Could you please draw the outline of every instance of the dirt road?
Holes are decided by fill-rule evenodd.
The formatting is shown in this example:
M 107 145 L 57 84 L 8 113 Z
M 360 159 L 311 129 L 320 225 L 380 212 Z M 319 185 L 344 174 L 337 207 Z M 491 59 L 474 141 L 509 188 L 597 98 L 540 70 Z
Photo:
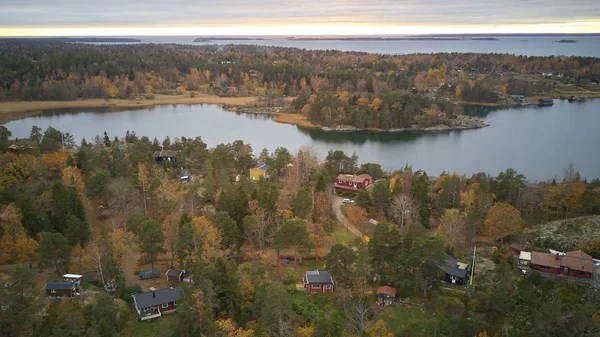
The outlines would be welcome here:
M 333 195 L 331 201 L 332 199 L 332 206 L 336 214 L 337 219 L 352 233 L 356 236 L 358 237 L 362 237 L 363 235 L 358 229 L 349 222 L 343 214 L 341 210 L 341 206 L 343 205 L 342 200 L 345 199 L 337 195 Z

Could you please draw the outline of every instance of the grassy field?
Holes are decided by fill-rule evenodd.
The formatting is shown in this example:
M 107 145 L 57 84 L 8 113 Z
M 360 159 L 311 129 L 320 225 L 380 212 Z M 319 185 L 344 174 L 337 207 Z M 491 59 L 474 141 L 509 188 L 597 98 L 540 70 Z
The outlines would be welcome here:
M 174 104 L 222 104 L 238 106 L 245 106 L 254 103 L 258 97 L 222 97 L 214 95 L 198 94 L 193 98 L 187 93 L 183 95 L 156 95 L 155 99 L 141 100 L 113 99 L 84 99 L 72 101 L 29 101 L 7 102 L 0 102 L 0 124 L 5 123 L 11 120 L 19 119 L 37 115 L 42 110 L 52 109 L 73 108 L 107 107 L 122 108 L 142 107 L 159 105 Z
M 398 336 L 402 336 L 409 332 L 411 333 L 410 336 L 431 336 L 432 329 L 429 322 L 424 316 L 423 312 L 418 308 L 405 307 L 400 305 L 386 308 L 381 315 L 382 318 L 385 322 L 389 330 L 393 332 Z
M 334 243 L 342 243 L 340 242 L 350 243 L 357 239 L 355 235 L 354 235 L 349 231 L 337 220 L 337 219 L 333 221 L 332 228 L 329 233 Z
M 318 128 L 320 127 L 310 122 L 304 115 L 298 114 L 282 113 L 277 115 L 273 120 L 279 123 L 296 125 L 301 127 L 308 128 Z
M 125 328 L 121 331 L 120 335 L 126 337 L 136 337 L 159 336 L 175 336 L 174 332 L 177 331 L 177 314 L 169 314 L 171 315 L 166 315 L 157 320 L 150 322 L 142 322 L 132 319 L 128 320 Z

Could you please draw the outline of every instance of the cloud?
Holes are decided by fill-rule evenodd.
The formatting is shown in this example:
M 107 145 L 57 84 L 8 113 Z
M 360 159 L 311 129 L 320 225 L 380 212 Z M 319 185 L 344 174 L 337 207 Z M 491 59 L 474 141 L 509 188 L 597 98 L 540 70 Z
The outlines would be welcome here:
M 72 27 L 133 27 L 137 26 L 150 27 L 196 26 L 205 27 L 295 25 L 299 26 L 336 24 L 353 25 L 398 26 L 414 25 L 427 26 L 470 26 L 562 24 L 573 22 L 600 22 L 600 0 L 579 0 L 575 2 L 560 0 L 507 0 L 503 1 L 431 0 L 414 1 L 408 0 L 305 0 L 301 1 L 279 0 L 233 0 L 227 1 L 205 0 L 147 0 L 133 3 L 121 0 L 0 0 L 0 27 L 8 28 L 31 27 L 35 28 Z

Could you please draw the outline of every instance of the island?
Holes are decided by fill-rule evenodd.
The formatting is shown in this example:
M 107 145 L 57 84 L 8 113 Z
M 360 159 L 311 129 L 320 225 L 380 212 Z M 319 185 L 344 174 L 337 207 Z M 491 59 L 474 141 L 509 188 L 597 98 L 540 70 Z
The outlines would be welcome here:
M 252 38 L 232 37 L 199 37 L 195 39 L 194 38 L 193 42 L 203 42 L 222 41 L 257 41 L 266 40 L 263 38 Z
M 279 107 L 275 121 L 331 131 L 349 131 L 368 130 L 384 132 L 431 131 L 482 128 L 486 123 L 470 116 L 470 110 L 485 107 L 525 106 L 544 98 L 563 96 L 600 97 L 600 87 L 572 83 L 569 77 L 586 69 L 586 76 L 581 83 L 593 83 L 600 75 L 600 58 L 583 59 L 575 57 L 538 57 L 501 54 L 452 53 L 396 55 L 295 48 L 232 43 L 225 48 L 213 46 L 150 44 L 122 45 L 55 43 L 14 39 L 0 44 L 0 64 L 13 64 L 0 83 L 0 120 L 5 121 L 33 114 L 42 109 L 69 107 L 111 106 L 120 107 L 202 103 L 229 104 L 248 109 Z M 72 64 L 60 57 L 66 53 L 83 64 Z M 489 38 L 485 36 L 445 37 L 425 36 L 418 38 Z M 98 60 L 113 59 L 114 66 L 98 65 Z M 206 36 L 197 41 L 236 38 Z M 98 71 L 93 74 L 83 69 L 89 68 Z
M 576 40 L 566 39 L 562 39 L 554 42 L 559 43 L 577 43 L 577 41 Z
M 331 37 L 333 38 L 325 37 L 301 37 L 303 38 L 288 37 L 287 40 L 302 41 L 453 41 L 470 40 L 491 41 L 495 41 L 499 39 L 492 37 L 434 37 L 416 36 L 414 37 Z

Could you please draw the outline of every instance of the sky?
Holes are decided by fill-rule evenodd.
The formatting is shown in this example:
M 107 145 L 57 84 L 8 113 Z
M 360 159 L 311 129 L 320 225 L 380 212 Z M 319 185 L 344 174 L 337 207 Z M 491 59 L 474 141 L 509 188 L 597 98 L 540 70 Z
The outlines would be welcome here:
M 600 0 L 360 0 L 231 0 L 227 1 L 207 0 L 148 0 L 138 1 L 114 0 L 0 0 L 0 36 L 94 36 L 193 35 L 215 36 L 223 35 L 365 35 L 404 34 L 461 34 L 494 33 L 600 33 Z

